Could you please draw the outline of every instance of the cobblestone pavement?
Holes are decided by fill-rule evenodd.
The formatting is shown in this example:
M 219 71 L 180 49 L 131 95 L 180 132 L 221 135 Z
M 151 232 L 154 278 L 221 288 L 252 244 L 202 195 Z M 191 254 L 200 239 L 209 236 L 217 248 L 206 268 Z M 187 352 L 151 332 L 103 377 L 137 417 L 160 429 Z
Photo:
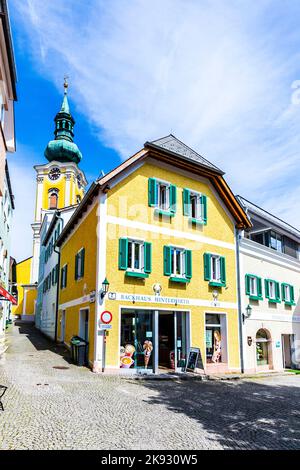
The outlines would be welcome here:
M 0 413 L 0 449 L 216 449 L 300 449 L 300 410 L 299 406 L 300 376 L 272 377 L 250 380 L 218 382 L 180 381 L 136 381 L 115 376 L 105 376 L 95 375 L 87 369 L 77 367 L 69 363 L 67 350 L 54 345 L 43 337 L 32 327 L 21 325 L 12 327 L 9 333 L 11 346 L 0 361 L 0 384 L 9 386 L 2 402 L 6 411 Z M 57 365 L 66 369 L 56 369 Z

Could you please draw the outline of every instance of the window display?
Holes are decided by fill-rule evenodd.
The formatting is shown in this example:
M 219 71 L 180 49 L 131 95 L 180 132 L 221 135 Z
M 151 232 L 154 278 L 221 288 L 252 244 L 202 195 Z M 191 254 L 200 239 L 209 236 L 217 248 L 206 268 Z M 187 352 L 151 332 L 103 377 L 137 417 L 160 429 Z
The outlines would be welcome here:
M 206 357 L 207 363 L 217 363 L 222 362 L 221 345 L 222 345 L 221 334 L 221 327 L 220 316 L 216 314 L 206 314 Z

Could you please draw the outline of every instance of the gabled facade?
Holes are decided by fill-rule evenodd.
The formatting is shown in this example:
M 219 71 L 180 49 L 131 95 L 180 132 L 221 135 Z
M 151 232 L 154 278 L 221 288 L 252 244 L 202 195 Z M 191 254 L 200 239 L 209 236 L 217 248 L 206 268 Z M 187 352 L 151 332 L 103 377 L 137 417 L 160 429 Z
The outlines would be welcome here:
M 243 330 L 243 352 L 245 372 L 258 372 L 268 370 L 279 371 L 285 368 L 300 368 L 299 346 L 300 342 L 300 262 L 299 258 L 300 234 L 298 230 L 242 197 L 238 196 L 238 200 L 247 213 L 252 223 L 252 229 L 242 233 L 239 244 L 239 252 L 241 279 L 242 311 L 244 315 Z M 246 318 L 247 306 L 250 317 Z
M 223 177 L 223 172 L 172 135 L 153 142 L 147 142 L 143 149 L 114 170 L 93 184 L 57 241 L 61 254 L 61 267 L 67 270 L 67 280 L 60 290 L 59 301 L 58 338 L 68 345 L 72 336 L 78 334 L 89 341 L 89 362 L 94 371 L 111 370 L 132 373 L 141 371 L 156 372 L 167 369 L 184 370 L 190 347 L 199 348 L 205 371 L 240 371 L 240 328 L 237 295 L 236 256 L 236 232 L 251 225 L 245 213 L 234 197 Z M 100 323 L 101 313 L 107 310 L 112 313 L 111 329 L 106 337 Z M 106 278 L 109 283 L 109 293 L 103 297 L 101 285 Z

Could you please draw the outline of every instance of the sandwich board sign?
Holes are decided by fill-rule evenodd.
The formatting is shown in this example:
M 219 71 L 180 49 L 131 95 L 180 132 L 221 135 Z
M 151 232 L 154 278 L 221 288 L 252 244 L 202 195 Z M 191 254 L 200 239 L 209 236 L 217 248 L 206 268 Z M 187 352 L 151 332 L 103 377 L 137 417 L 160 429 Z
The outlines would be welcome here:
M 185 372 L 192 372 L 196 373 L 201 371 L 204 372 L 204 367 L 202 359 L 201 352 L 199 348 L 193 348 L 193 347 L 189 349 Z

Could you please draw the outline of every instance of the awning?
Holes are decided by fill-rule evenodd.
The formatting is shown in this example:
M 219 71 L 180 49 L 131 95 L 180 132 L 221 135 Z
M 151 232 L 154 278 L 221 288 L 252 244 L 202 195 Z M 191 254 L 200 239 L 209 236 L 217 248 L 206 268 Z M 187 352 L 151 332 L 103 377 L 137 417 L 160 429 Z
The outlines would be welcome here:
M 0 300 L 7 300 L 11 302 L 12 302 L 13 305 L 17 305 L 17 301 L 15 297 L 13 296 L 6 290 L 1 286 L 0 287 Z

